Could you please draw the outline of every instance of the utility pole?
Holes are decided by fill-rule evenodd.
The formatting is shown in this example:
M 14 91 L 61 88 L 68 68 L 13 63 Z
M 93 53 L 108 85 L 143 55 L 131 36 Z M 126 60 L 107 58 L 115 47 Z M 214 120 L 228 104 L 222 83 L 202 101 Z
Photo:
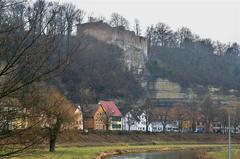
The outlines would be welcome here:
M 231 147 L 231 125 L 230 120 L 231 118 L 229 113 L 228 118 L 228 138 L 229 144 L 229 148 L 228 152 L 229 150 L 228 155 L 229 156 L 228 159 L 232 159 L 232 155 L 231 152 L 232 152 Z

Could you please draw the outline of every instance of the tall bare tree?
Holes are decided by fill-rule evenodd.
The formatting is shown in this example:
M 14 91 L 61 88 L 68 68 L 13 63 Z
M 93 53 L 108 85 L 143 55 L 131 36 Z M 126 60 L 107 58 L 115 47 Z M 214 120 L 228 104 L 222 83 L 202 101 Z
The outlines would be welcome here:
M 184 120 L 189 120 L 190 118 L 190 112 L 186 107 L 181 105 L 177 105 L 177 106 L 171 108 L 170 111 L 170 116 L 172 120 L 174 120 L 178 121 L 179 131 L 180 132 L 182 131 L 182 127 Z
M 47 6 L 44 1 L 40 0 L 34 6 L 38 5 L 39 6 L 32 9 L 32 14 L 27 15 L 31 17 L 26 21 L 22 22 L 17 26 L 13 23 L 11 23 L 14 17 L 12 15 L 15 13 L 8 13 L 9 11 L 6 7 L 18 5 L 22 5 L 22 3 L 19 4 L 18 1 L 14 1 L 8 2 L 11 4 L 6 3 L 4 9 L 6 13 L 2 24 L 0 28 L 1 61 L 0 80 L 0 98 L 5 97 L 26 86 L 36 81 L 42 80 L 55 71 L 62 67 L 68 61 L 70 56 L 67 52 L 63 53 L 59 51 L 56 53 L 56 49 L 60 47 L 61 42 L 58 41 L 61 40 L 55 36 L 57 35 L 49 34 L 45 33 L 47 27 L 57 14 L 57 12 L 52 12 L 51 17 L 47 21 L 43 22 L 43 18 L 46 14 L 46 10 L 45 6 Z M 22 31 L 21 27 L 26 28 L 26 30 Z M 26 8 L 23 13 L 27 12 Z M 57 61 L 55 58 L 58 57 Z M 52 28 L 52 30 L 56 28 Z
M 119 14 L 117 13 L 112 13 L 111 16 L 111 18 L 109 22 L 112 27 L 117 27 L 122 26 L 126 28 L 124 29 L 129 29 L 129 21 L 125 18 Z
M 131 128 L 135 123 L 139 121 L 138 116 L 139 110 L 137 108 L 133 108 L 135 109 L 130 110 L 125 116 L 126 125 L 128 126 L 128 131 L 131 131 Z
M 210 132 L 210 128 L 211 124 L 214 120 L 214 118 L 216 118 L 217 113 L 215 105 L 214 105 L 210 95 L 208 94 L 203 100 L 201 104 L 200 105 L 201 112 L 204 116 L 205 123 L 206 127 L 205 129 L 205 133 L 209 133 Z
M 147 99 L 144 99 L 143 104 L 141 109 L 145 116 L 145 120 L 146 132 L 149 132 L 149 127 L 152 122 L 154 118 L 153 117 L 153 107 L 151 102 L 149 98 L 145 98 Z
M 163 132 L 167 131 L 166 130 L 166 127 L 168 123 L 169 123 L 171 119 L 170 116 L 170 112 L 169 108 L 161 107 L 157 108 L 156 108 L 152 111 L 154 112 L 153 117 L 156 121 L 160 121 L 163 127 Z
M 37 105 L 35 110 L 37 114 L 39 114 L 42 122 L 40 123 L 42 128 L 47 129 L 49 138 L 49 151 L 54 153 L 55 149 L 56 142 L 58 135 L 58 134 L 63 125 L 63 124 L 72 122 L 74 119 L 74 112 L 75 110 L 73 104 L 64 97 L 56 88 L 47 86 L 43 86 L 45 87 L 39 87 L 38 91 L 37 92 L 37 97 L 39 101 Z

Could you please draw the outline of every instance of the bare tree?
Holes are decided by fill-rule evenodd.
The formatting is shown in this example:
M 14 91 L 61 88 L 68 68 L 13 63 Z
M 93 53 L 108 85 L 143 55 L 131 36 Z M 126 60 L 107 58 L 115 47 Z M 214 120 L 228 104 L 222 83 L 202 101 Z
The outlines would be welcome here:
M 157 42 L 155 33 L 155 29 L 153 25 L 149 26 L 148 25 L 146 32 L 146 36 L 148 39 L 149 46 L 157 46 Z
M 35 7 L 33 12 L 27 16 L 31 16 L 28 21 L 22 23 L 20 26 L 25 26 L 23 27 L 28 29 L 22 32 L 20 28 L 10 21 L 13 19 L 12 14 L 6 12 L 5 23 L 0 24 L 0 33 L 1 56 L 0 85 L 0 98 L 5 97 L 30 84 L 36 81 L 42 80 L 55 71 L 62 67 L 68 61 L 70 56 L 67 52 L 63 53 L 59 51 L 59 54 L 57 54 L 56 49 L 61 43 L 57 40 L 61 40 L 52 34 L 46 34 L 45 30 L 49 24 L 57 14 L 56 12 L 52 12 L 51 18 L 47 21 L 43 23 L 43 16 L 45 16 L 46 5 L 43 5 L 43 1 L 39 1 L 36 5 L 41 2 L 42 5 L 36 8 Z M 18 5 L 18 3 L 12 1 L 12 5 Z M 23 11 L 27 13 L 27 10 Z M 57 57 L 57 60 L 53 59 Z
M 214 52 L 215 51 L 214 53 L 217 55 L 221 56 L 225 55 L 226 51 L 228 47 L 227 45 L 222 43 L 218 41 L 216 42 L 215 43 L 214 48 L 215 48 Z
M 169 26 L 163 23 L 158 23 L 155 28 L 155 33 L 157 37 L 157 45 L 160 46 L 166 47 L 171 39 L 171 38 L 173 35 L 172 31 Z
M 86 12 L 83 10 L 79 9 L 79 10 L 76 15 L 76 18 L 77 24 L 82 24 L 86 15 Z
M 228 126 L 228 110 L 224 108 L 220 108 L 218 111 L 217 119 L 218 117 L 218 119 L 221 123 L 223 127 L 223 133 L 224 133 L 228 132 L 226 131 Z
M 188 120 L 190 117 L 190 111 L 185 107 L 181 105 L 177 105 L 177 106 L 171 108 L 170 111 L 170 115 L 172 120 L 177 120 L 178 122 L 179 128 L 179 132 L 183 131 L 182 130 L 183 121 Z
M 119 14 L 117 13 L 112 13 L 111 16 L 110 22 L 109 22 L 112 27 L 117 27 L 122 26 L 126 28 L 124 29 L 129 29 L 129 24 L 128 20 Z
M 154 114 L 153 116 L 155 120 L 160 121 L 163 127 L 163 132 L 167 131 L 166 130 L 166 127 L 170 120 L 170 112 L 168 108 L 160 107 L 161 108 L 156 108 L 153 110 Z
M 75 9 L 77 8 L 72 4 L 68 3 L 63 5 L 64 9 L 65 16 L 67 24 L 67 36 L 70 36 L 73 30 L 74 22 L 75 24 L 78 15 L 80 14 L 80 10 L 79 9 Z
M 138 116 L 137 118 L 138 113 L 137 115 L 138 110 L 137 109 L 133 109 L 131 110 L 125 115 L 126 121 L 126 123 L 128 127 L 128 131 L 131 131 L 131 127 L 138 121 L 139 121 Z
M 39 101 L 35 107 L 36 109 L 30 113 L 36 114 L 35 117 L 40 118 L 41 122 L 40 124 L 40 128 L 46 129 L 48 131 L 49 145 L 49 150 L 50 152 L 54 152 L 57 138 L 59 132 L 65 123 L 69 123 L 73 121 L 74 119 L 74 114 L 75 110 L 73 104 L 69 101 L 59 92 L 59 90 L 51 86 L 48 86 L 44 85 L 39 87 L 39 86 L 34 88 L 33 92 L 35 93 L 34 98 L 35 98 Z
M 152 108 L 153 109 L 151 101 L 149 99 L 145 99 L 143 103 L 144 103 L 141 109 L 142 109 L 142 111 L 145 115 L 145 122 L 146 128 L 146 132 L 149 132 L 149 127 L 153 120 L 153 112 Z
M 146 35 L 148 38 L 151 46 L 169 47 L 175 46 L 175 35 L 169 26 L 163 23 L 159 23 L 154 26 L 152 25 L 147 28 Z
M 181 48 L 185 47 L 187 41 L 193 41 L 194 37 L 194 36 L 190 29 L 185 27 L 183 27 L 179 29 L 178 30 L 176 34 L 177 34 L 178 44 L 179 42 L 179 47 Z
M 215 105 L 214 105 L 212 100 L 210 96 L 211 95 L 207 95 L 203 100 L 201 104 L 200 105 L 201 112 L 204 116 L 205 123 L 206 127 L 205 132 L 208 133 L 210 132 L 210 126 L 212 125 L 210 125 L 214 120 L 214 119 L 216 116 L 216 110 Z

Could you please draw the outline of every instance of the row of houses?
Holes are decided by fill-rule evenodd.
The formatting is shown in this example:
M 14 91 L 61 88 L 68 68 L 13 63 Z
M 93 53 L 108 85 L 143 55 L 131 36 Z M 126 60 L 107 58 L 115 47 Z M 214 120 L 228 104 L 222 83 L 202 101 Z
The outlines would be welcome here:
M 194 122 L 194 129 L 193 127 L 193 123 L 187 120 L 183 121 L 172 120 L 167 122 L 164 122 L 160 120 L 154 120 L 148 121 L 148 117 L 145 111 L 140 111 L 137 113 L 132 110 L 128 112 L 123 115 L 113 101 L 101 101 L 97 104 L 89 104 L 84 107 L 76 104 L 73 109 L 74 117 L 74 121 L 63 126 L 67 129 L 88 130 L 109 130 L 116 131 L 114 130 L 121 131 L 139 131 L 160 132 L 164 131 L 169 132 L 190 132 L 194 131 L 200 133 L 204 132 L 206 125 L 204 121 L 198 120 Z M 5 125 L 3 125 L 9 129 L 13 129 L 15 128 L 22 129 L 27 128 L 28 122 L 25 118 L 23 123 L 21 116 L 11 120 Z M 217 133 L 221 132 L 223 127 L 221 123 L 217 121 L 210 123 L 210 132 Z M 238 133 L 240 129 L 238 127 L 237 131 Z M 179 129 L 181 126 L 181 130 Z
M 155 132 L 159 132 L 163 131 L 163 126 L 162 122 L 158 121 L 154 121 L 148 124 L 146 122 L 146 114 L 143 110 L 139 115 L 131 113 L 131 111 L 127 112 L 124 116 L 122 114 L 116 105 L 113 101 L 101 101 L 97 104 L 88 104 L 87 107 L 86 112 L 85 110 L 83 114 L 81 114 L 82 119 L 81 122 L 77 121 L 76 124 L 75 128 L 85 129 L 90 130 L 116 130 L 121 131 L 119 130 L 134 131 L 144 131 Z M 171 121 L 173 122 L 167 124 L 166 127 L 166 131 L 178 131 L 179 126 L 177 121 Z M 81 106 L 80 106 L 78 104 L 76 112 L 82 111 Z M 82 126 L 77 126 L 80 122 Z M 83 119 L 83 115 L 84 113 L 84 117 Z M 80 119 L 79 116 L 78 119 Z
M 143 110 L 137 113 L 132 110 L 128 112 L 123 115 L 113 101 L 101 101 L 97 104 L 89 104 L 85 112 L 85 116 L 80 123 L 82 124 L 81 129 L 83 129 L 83 124 L 84 122 L 84 129 L 89 130 L 115 130 L 122 131 L 120 130 L 127 131 L 139 131 L 160 132 L 164 131 L 169 132 L 190 132 L 203 133 L 206 128 L 206 125 L 204 121 L 200 119 L 194 122 L 194 123 L 188 120 L 182 121 L 172 120 L 164 123 L 163 121 L 159 120 L 151 120 L 151 122 L 148 121 L 148 117 L 145 111 Z M 221 122 L 215 121 L 210 124 L 210 132 L 215 133 L 219 133 L 225 131 Z M 78 106 L 79 110 L 81 110 L 81 106 Z M 237 131 L 238 133 L 240 129 L 238 127 Z M 181 130 L 179 129 L 181 126 Z

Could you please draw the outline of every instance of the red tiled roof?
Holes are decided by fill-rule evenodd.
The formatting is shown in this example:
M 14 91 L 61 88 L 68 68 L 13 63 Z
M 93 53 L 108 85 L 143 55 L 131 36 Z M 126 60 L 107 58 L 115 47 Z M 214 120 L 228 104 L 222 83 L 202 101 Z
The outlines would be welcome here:
M 107 114 L 108 112 L 110 116 L 117 116 L 121 117 L 122 115 L 118 108 L 113 101 L 100 101 L 99 103 Z

